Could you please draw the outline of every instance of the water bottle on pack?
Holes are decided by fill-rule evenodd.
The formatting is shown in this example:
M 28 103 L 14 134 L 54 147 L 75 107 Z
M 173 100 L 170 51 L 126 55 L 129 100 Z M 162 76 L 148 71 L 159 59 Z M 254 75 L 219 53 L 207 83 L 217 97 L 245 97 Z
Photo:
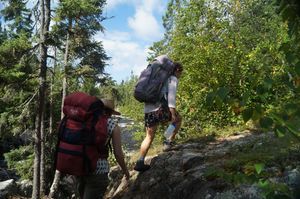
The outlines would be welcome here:
M 175 123 L 171 123 L 168 127 L 164 133 L 165 138 L 168 140 L 170 139 L 173 134 L 174 131 L 176 126 L 175 127 Z

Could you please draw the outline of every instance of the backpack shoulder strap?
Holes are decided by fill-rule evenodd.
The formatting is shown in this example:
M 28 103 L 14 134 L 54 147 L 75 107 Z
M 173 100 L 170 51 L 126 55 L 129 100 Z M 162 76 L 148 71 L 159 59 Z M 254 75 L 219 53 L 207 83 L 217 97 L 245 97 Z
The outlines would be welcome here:
M 66 115 L 65 115 L 62 120 L 61 120 L 58 128 L 58 132 L 56 133 L 58 133 L 56 146 L 55 151 L 54 166 L 55 169 L 57 165 L 57 156 L 59 147 L 60 141 L 63 135 L 63 131 L 66 125 L 67 117 Z
M 67 120 L 68 119 L 66 115 L 65 115 L 61 121 L 60 122 L 58 130 L 58 143 L 61 138 L 62 138 L 64 129 L 65 129 Z

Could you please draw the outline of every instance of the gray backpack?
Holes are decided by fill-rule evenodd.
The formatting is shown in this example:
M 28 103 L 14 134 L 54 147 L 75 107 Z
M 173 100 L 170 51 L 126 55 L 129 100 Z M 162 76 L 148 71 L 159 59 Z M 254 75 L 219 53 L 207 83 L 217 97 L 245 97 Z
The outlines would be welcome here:
M 164 84 L 167 80 L 173 73 L 175 68 L 173 63 L 166 55 L 162 55 L 158 57 L 150 64 L 149 64 L 147 68 L 142 71 L 134 90 L 134 98 L 140 102 L 149 103 L 155 103 L 161 100 L 164 94 L 160 92 Z

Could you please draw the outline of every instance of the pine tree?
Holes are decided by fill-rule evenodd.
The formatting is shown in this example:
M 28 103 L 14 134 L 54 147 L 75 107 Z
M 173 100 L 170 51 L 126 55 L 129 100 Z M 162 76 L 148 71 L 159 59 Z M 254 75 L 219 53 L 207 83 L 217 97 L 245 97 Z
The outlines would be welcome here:
M 38 106 L 38 112 L 36 124 L 35 145 L 35 150 L 34 148 L 35 153 L 34 170 L 33 187 L 32 198 L 37 199 L 41 198 L 41 195 L 43 195 L 44 190 L 43 190 L 45 182 L 44 181 L 44 150 L 43 150 L 45 145 L 44 140 L 45 136 L 44 119 L 45 102 L 46 82 L 47 60 L 47 55 L 48 57 L 47 50 L 48 48 L 46 43 L 48 36 L 50 21 L 50 0 L 39 0 L 40 10 L 40 16 L 39 20 L 40 24 L 39 33 L 39 52 L 40 56 L 39 63 L 39 79 Z

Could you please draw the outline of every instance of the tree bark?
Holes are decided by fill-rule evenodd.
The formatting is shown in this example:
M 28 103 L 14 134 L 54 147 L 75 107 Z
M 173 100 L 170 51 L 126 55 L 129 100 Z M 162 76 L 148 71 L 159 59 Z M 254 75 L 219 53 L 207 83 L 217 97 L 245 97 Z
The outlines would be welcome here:
M 41 154 L 40 171 L 40 195 L 43 196 L 45 192 L 45 136 L 45 123 L 44 118 L 45 112 L 44 110 L 42 117 L 41 122 L 42 120 L 41 129 Z M 43 109 L 45 110 L 45 105 Z
M 39 31 L 40 39 L 39 47 L 40 55 L 39 70 L 40 68 L 39 75 L 39 85 L 38 108 L 38 112 L 36 124 L 34 153 L 35 152 L 34 166 L 33 187 L 32 195 L 32 199 L 41 199 L 41 192 L 40 194 L 41 188 L 40 186 L 41 182 L 41 161 L 42 155 L 41 150 L 43 137 L 42 139 L 41 135 L 45 134 L 41 132 L 43 129 L 43 119 L 45 103 L 46 78 L 47 64 L 47 48 L 46 41 L 49 28 L 50 21 L 50 0 L 39 0 L 40 8 L 40 19 L 39 17 L 40 25 L 40 33 Z M 45 10 L 49 9 L 48 11 Z
M 41 149 L 41 131 L 42 117 L 44 110 L 45 87 L 46 73 L 45 67 L 46 63 L 46 61 L 44 58 L 44 52 L 45 54 L 43 42 L 44 37 L 43 33 L 44 19 L 44 0 L 39 0 L 40 6 L 40 18 L 39 20 L 41 25 L 40 28 L 40 42 L 39 47 L 40 53 L 40 57 L 39 70 L 40 68 L 39 77 L 39 85 L 38 106 L 38 112 L 36 124 L 35 141 L 34 151 L 35 153 L 34 166 L 33 187 L 32 195 L 32 199 L 39 199 L 40 197 L 40 177 Z
M 40 173 L 41 177 L 40 184 L 40 192 L 43 197 L 45 194 L 45 183 L 46 185 L 45 178 L 45 152 L 46 136 L 44 119 L 45 113 L 45 102 L 44 104 L 43 113 L 42 117 L 41 134 L 41 169 Z M 47 53 L 48 47 L 46 43 L 48 39 L 48 35 L 50 23 L 50 0 L 44 0 L 44 19 L 43 30 L 42 34 L 43 34 L 43 43 L 45 52 L 41 53 L 46 57 L 42 58 L 45 59 L 45 70 L 47 70 Z M 44 94 L 45 96 L 46 86 L 45 84 L 44 90 Z M 46 73 L 45 75 L 45 82 L 46 80 Z

